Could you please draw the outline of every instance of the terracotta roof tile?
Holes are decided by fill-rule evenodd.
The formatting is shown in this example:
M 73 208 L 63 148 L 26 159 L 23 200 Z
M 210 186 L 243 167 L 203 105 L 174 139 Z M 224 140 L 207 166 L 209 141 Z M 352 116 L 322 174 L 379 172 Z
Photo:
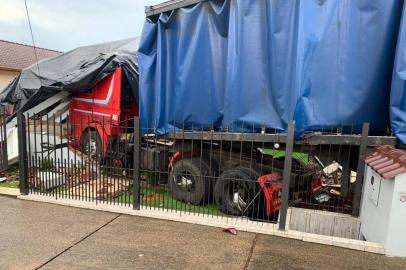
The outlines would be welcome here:
M 34 52 L 34 48 L 31 46 L 12 42 L 0 40 L 0 68 L 15 70 L 21 70 L 35 63 L 36 59 Z M 39 60 L 46 58 L 53 57 L 62 54 L 61 52 L 57 51 L 40 48 L 36 48 L 37 55 Z
M 396 149 L 392 146 L 387 145 L 383 145 L 375 148 L 375 152 L 374 152 L 366 158 L 365 162 L 384 178 L 392 178 L 398 175 L 406 172 L 406 151 L 400 150 L 401 149 Z

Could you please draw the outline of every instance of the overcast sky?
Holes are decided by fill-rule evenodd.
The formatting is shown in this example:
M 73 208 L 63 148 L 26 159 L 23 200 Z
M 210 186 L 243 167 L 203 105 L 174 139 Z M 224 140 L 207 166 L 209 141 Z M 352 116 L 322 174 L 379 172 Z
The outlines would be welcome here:
M 39 47 L 63 51 L 67 51 L 79 46 L 92 44 L 138 36 L 141 34 L 143 24 L 145 17 L 144 10 L 144 6 L 151 5 L 163 2 L 165 0 L 27 0 L 27 4 L 32 25 L 35 43 Z M 12 41 L 32 45 L 27 17 L 25 9 L 24 0 L 0 0 L 0 39 Z

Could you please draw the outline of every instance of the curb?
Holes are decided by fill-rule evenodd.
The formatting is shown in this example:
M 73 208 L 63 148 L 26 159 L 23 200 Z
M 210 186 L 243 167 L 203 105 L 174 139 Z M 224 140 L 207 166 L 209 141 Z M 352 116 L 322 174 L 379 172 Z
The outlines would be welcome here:
M 17 199 L 61 205 L 79 208 L 101 211 L 158 219 L 165 220 L 223 228 L 231 226 L 241 231 L 282 237 L 320 244 L 328 245 L 378 254 L 385 254 L 383 244 L 358 240 L 336 237 L 307 233 L 292 230 L 280 231 L 277 224 L 254 221 L 247 219 L 229 217 L 211 216 L 200 214 L 194 214 L 178 212 L 167 210 L 156 210 L 144 208 L 140 210 L 134 210 L 130 207 L 108 204 L 103 202 L 96 204 L 94 202 L 78 201 L 61 198 L 57 199 L 50 197 L 35 195 L 20 195 Z
M 0 187 L 0 195 L 5 196 L 16 198 L 21 195 L 21 194 L 19 190 L 20 189 L 14 188 Z

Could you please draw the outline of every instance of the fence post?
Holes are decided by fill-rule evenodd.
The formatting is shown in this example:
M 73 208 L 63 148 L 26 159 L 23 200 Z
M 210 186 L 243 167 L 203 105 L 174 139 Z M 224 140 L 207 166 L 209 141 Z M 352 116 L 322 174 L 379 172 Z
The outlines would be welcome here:
M 27 175 L 28 170 L 27 157 L 26 159 L 27 154 L 26 143 L 26 124 L 25 117 L 21 111 L 18 111 L 17 115 L 18 131 L 18 135 L 19 139 L 18 141 L 19 163 L 19 179 L 20 193 L 26 195 L 28 194 L 28 173 Z
M 286 140 L 285 156 L 284 165 L 283 180 L 282 199 L 282 203 L 280 213 L 279 230 L 286 230 L 286 223 L 288 207 L 289 194 L 290 180 L 292 163 L 292 159 L 294 140 L 295 122 L 291 121 L 288 126 L 288 132 Z
M 134 120 L 134 145 L 133 162 L 134 162 L 133 166 L 134 170 L 133 189 L 133 209 L 135 210 L 139 210 L 140 208 L 140 151 L 141 151 L 140 147 L 141 141 L 140 143 L 141 138 L 140 133 L 140 124 L 139 117 L 135 117 Z
M 1 160 L 0 171 L 3 171 L 8 169 L 8 161 L 7 142 L 7 131 L 6 129 L 7 119 L 5 107 L 4 105 L 1 105 L 0 110 L 0 129 L 2 133 L 1 135 L 3 139 L 0 146 L 2 154 Z
M 361 196 L 363 184 L 364 174 L 364 170 L 365 166 L 364 162 L 368 143 L 369 125 L 369 123 L 363 123 L 361 142 L 359 151 L 359 155 L 357 168 L 356 183 L 353 204 L 353 209 L 352 214 L 355 218 L 359 216 L 360 206 Z

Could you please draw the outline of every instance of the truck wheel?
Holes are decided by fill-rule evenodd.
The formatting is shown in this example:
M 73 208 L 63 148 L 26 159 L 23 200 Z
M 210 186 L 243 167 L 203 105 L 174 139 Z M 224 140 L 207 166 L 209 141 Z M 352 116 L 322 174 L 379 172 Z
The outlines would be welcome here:
M 204 163 L 206 163 L 208 167 L 210 170 L 210 179 L 208 188 L 207 193 L 208 196 L 206 201 L 208 204 L 215 203 L 214 194 L 214 190 L 215 184 L 219 175 L 219 164 L 217 160 L 212 157 L 211 159 L 209 155 L 203 155 L 202 159 Z
M 267 216 L 266 211 L 266 199 L 263 192 L 261 191 L 252 204 L 248 212 L 250 213 L 249 217 L 261 220 L 273 222 L 276 222 L 278 218 L 279 212 L 274 213 L 269 216 Z M 257 185 L 257 180 L 261 175 L 260 171 L 258 168 L 254 167 L 250 169 L 251 168 L 245 167 L 241 167 L 241 171 L 242 169 L 250 178 L 253 182 L 255 182 L 254 192 L 254 196 L 259 192 L 261 188 L 260 187 L 258 183 Z M 264 173 L 262 174 L 266 174 L 268 173 Z
M 84 136 L 82 140 L 81 145 L 82 152 L 88 156 L 92 159 L 97 161 L 101 161 L 102 157 L 102 153 L 103 151 L 100 137 L 97 131 L 92 130 L 88 130 Z
M 249 213 L 249 217 L 257 219 L 266 219 L 265 214 L 265 198 L 263 193 L 261 190 L 261 192 L 254 200 L 251 205 L 249 210 L 246 211 Z M 260 170 L 257 168 L 253 166 L 253 168 L 243 167 L 240 168 L 247 174 L 254 184 L 253 188 L 254 196 L 259 192 L 261 188 L 257 182 L 258 179 L 261 175 Z
M 226 170 L 220 175 L 216 183 L 214 191 L 216 202 L 221 211 L 224 213 L 232 215 L 244 215 L 248 216 L 254 204 L 252 202 L 257 192 L 258 188 L 253 174 L 249 175 L 250 170 L 245 168 L 236 168 L 234 169 Z
M 199 158 L 193 158 L 191 159 L 182 159 L 176 162 L 170 172 L 168 180 L 168 184 L 173 196 L 178 200 L 184 201 L 196 205 L 201 204 L 204 200 L 206 198 L 210 183 L 210 171 L 208 165 Z

